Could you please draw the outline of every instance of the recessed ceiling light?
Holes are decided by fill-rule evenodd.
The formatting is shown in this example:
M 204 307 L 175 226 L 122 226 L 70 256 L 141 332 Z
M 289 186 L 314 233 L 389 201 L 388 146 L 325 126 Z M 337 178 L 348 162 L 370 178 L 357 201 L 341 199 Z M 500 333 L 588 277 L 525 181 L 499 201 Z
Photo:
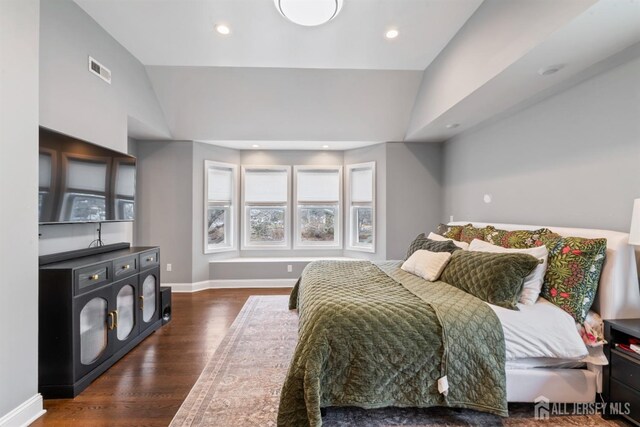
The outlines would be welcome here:
M 385 37 L 388 39 L 394 39 L 399 35 L 399 31 L 396 29 L 390 29 L 385 33 Z
M 217 24 L 215 27 L 216 31 L 220 34 L 222 35 L 226 35 L 230 34 L 230 29 L 227 25 L 221 24 Z
M 561 70 L 565 66 L 562 64 L 557 64 L 559 65 L 554 65 L 542 68 L 538 70 L 538 74 L 542 76 L 546 76 L 554 74 Z
M 458 123 L 451 123 L 444 126 L 448 129 L 453 129 L 458 127 L 461 125 Z
M 316 26 L 321 25 L 335 18 L 340 11 L 343 5 L 343 0 L 274 0 L 276 7 L 280 14 L 293 23 L 304 26 Z
M 323 145 L 322 148 L 324 149 L 328 149 L 329 147 L 329 145 Z
M 252 147 L 253 148 L 258 148 L 261 146 L 257 144 L 253 144 Z

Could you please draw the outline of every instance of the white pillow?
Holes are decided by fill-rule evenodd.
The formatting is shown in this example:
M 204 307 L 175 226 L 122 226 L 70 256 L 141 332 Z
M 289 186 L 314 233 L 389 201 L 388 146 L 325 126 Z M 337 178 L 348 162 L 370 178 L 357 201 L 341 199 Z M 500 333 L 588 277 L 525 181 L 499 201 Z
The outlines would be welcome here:
M 434 281 L 438 279 L 452 256 L 449 252 L 433 252 L 425 250 L 417 250 L 402 264 L 401 269 L 429 281 Z
M 457 241 L 453 239 L 443 237 L 443 236 L 431 232 L 428 236 L 427 238 L 432 240 L 439 241 L 451 241 L 457 246 L 464 250 L 468 250 L 469 246 L 469 244 L 465 242 Z
M 523 253 L 531 255 L 543 261 L 525 278 L 522 292 L 519 299 L 519 302 L 526 305 L 531 305 L 535 304 L 541 291 L 542 286 L 548 263 L 548 251 L 546 247 L 542 246 L 525 249 L 520 249 L 506 248 L 494 245 L 474 238 L 469 247 L 469 251 L 473 251 L 495 253 Z

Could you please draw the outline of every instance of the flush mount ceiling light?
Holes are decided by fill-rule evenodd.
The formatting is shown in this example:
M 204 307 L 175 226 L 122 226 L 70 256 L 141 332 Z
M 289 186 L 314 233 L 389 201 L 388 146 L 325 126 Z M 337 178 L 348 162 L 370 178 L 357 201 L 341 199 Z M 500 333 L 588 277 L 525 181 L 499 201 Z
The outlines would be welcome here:
M 215 28 L 218 33 L 222 35 L 226 35 L 230 34 L 230 29 L 227 25 L 221 24 L 217 24 L 216 26 L 215 24 Z
M 343 0 L 274 0 L 277 9 L 283 16 L 292 22 L 304 26 L 318 26 L 330 21 L 338 15 L 343 5 Z
M 257 144 L 254 144 L 253 143 L 252 148 L 258 148 L 261 147 Z
M 322 148 L 324 149 L 328 149 L 329 147 L 329 145 L 323 145 Z
M 399 31 L 396 29 L 390 29 L 385 33 L 385 37 L 388 39 L 394 39 L 399 35 Z
M 554 65 L 542 68 L 538 70 L 538 74 L 542 76 L 546 76 L 554 74 L 561 70 L 565 66 L 562 64 L 556 64 L 558 65 Z

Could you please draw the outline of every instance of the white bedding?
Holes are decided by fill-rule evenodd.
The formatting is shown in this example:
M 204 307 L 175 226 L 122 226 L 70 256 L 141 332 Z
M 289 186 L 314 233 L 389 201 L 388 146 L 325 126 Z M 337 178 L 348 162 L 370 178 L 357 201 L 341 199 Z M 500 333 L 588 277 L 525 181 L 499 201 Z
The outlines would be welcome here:
M 562 363 L 583 360 L 589 353 L 577 330 L 574 319 L 566 312 L 543 298 L 539 298 L 535 304 L 531 305 L 517 304 L 519 311 L 507 309 L 489 304 L 499 318 L 503 328 L 505 339 L 507 362 L 520 359 L 545 358 L 562 359 Z M 549 360 L 542 361 L 541 366 L 548 366 Z

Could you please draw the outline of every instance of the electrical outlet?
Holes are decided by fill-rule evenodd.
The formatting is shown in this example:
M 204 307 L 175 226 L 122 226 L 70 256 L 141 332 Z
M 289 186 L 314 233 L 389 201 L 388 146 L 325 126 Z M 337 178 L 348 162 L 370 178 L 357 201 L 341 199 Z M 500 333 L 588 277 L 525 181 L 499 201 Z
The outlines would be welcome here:
M 449 221 L 449 222 L 453 222 L 454 220 L 453 214 L 452 216 L 451 214 Z
M 287 265 L 287 272 L 291 273 L 293 271 L 292 266 L 293 265 Z
M 166 266 L 166 271 L 171 272 L 172 270 L 172 264 L 167 263 Z

